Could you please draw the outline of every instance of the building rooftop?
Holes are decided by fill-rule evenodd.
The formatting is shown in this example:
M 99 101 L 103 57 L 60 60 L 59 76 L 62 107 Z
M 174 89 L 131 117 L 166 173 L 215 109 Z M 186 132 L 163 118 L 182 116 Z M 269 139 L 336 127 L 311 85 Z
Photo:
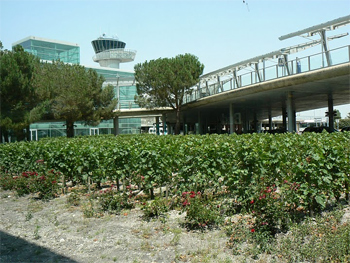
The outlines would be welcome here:
M 13 43 L 12 46 L 15 46 L 29 40 L 34 40 L 46 42 L 58 44 L 64 45 L 73 46 L 79 47 L 79 44 L 75 43 L 67 42 L 65 41 L 55 40 L 43 38 L 38 37 L 34 36 L 29 36 L 25 38 L 20 40 Z

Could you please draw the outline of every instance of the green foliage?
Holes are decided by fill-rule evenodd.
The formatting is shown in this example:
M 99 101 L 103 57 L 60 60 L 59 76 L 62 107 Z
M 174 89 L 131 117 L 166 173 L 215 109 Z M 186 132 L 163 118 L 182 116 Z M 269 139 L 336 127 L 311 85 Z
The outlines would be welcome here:
M 169 201 L 164 198 L 157 197 L 155 200 L 151 200 L 150 202 L 145 202 L 142 204 L 142 208 L 144 215 L 145 218 L 148 219 L 155 217 L 157 218 L 165 215 L 165 213 L 169 211 Z
M 344 119 L 340 119 L 339 122 L 339 129 L 341 129 L 345 127 L 350 127 L 350 118 L 346 118 Z
M 308 218 L 301 224 L 293 224 L 290 229 L 289 234 L 282 237 L 281 238 L 274 249 L 274 253 L 279 255 L 286 262 L 348 262 L 350 259 L 350 227 L 349 223 L 341 224 L 340 221 L 343 214 L 338 211 L 334 211 L 315 218 Z
M 98 75 L 96 71 L 91 69 L 88 70 L 84 67 L 80 65 L 72 65 L 57 61 L 50 63 L 43 63 L 39 70 L 41 78 L 36 81 L 35 84 L 42 97 L 47 99 L 46 108 L 50 117 L 56 119 L 66 121 L 67 137 L 74 137 L 74 121 L 84 121 L 88 124 L 92 125 L 96 125 L 100 122 L 101 118 L 110 119 L 116 115 L 112 112 L 116 108 L 117 101 L 114 97 L 113 86 L 108 86 L 102 89 L 102 85 L 104 81 L 103 77 Z
M 17 195 L 21 196 L 32 193 L 37 194 L 40 199 L 50 199 L 56 196 L 59 188 L 58 183 L 60 176 L 56 171 L 50 170 L 51 171 L 36 173 L 38 172 L 23 172 L 21 175 L 15 176 L 7 174 L 0 174 L 0 184 L 3 189 L 16 191 Z
M 102 211 L 108 211 L 109 213 L 113 213 L 118 214 L 124 209 L 130 209 L 134 207 L 134 203 L 132 199 L 132 194 L 123 192 L 124 193 L 119 193 L 114 190 L 113 187 L 110 188 L 102 190 L 98 193 L 98 199 L 100 206 L 101 204 Z
M 96 184 L 111 181 L 119 187 L 119 184 L 130 185 L 153 197 L 155 190 L 167 186 L 170 195 L 179 196 L 188 189 L 203 193 L 209 189 L 216 195 L 221 194 L 232 203 L 225 201 L 225 211 L 246 212 L 254 212 L 257 218 L 255 229 L 272 234 L 287 230 L 290 222 L 300 221 L 306 215 L 322 211 L 331 200 L 339 200 L 343 194 L 349 195 L 350 148 L 350 133 L 296 134 L 254 134 L 250 135 L 160 136 L 145 135 L 129 136 L 106 136 L 46 139 L 36 142 L 6 144 L 0 145 L 0 174 L 17 176 L 26 171 L 37 171 L 36 160 L 45 159 L 46 169 L 61 172 L 65 179 L 88 185 L 89 179 Z M 209 204 L 199 202 L 198 207 L 205 207 Z M 4 181 L 10 178 L 5 176 Z
M 200 192 L 196 192 L 193 191 L 189 192 L 182 192 L 183 203 L 182 201 L 183 210 L 186 214 L 186 222 L 190 228 L 203 228 L 207 227 L 216 226 L 221 223 L 221 218 L 220 214 L 219 207 L 214 201 L 212 194 L 207 194 L 203 196 Z
M 337 203 L 344 202 L 343 197 L 349 195 L 350 147 L 350 133 L 340 133 L 279 134 L 254 134 L 250 135 L 160 136 L 145 135 L 129 136 L 106 136 L 46 139 L 36 142 L 0 144 L 0 188 L 18 190 L 18 194 L 26 194 L 34 191 L 50 195 L 44 189 L 53 189 L 39 180 L 43 174 L 46 178 L 62 173 L 66 180 L 87 185 L 90 180 L 103 186 L 103 182 L 117 185 L 94 194 L 83 207 L 84 217 L 101 216 L 101 210 L 116 213 L 134 206 L 137 202 L 132 191 L 144 191 L 141 203 L 145 202 L 142 207 L 146 218 L 162 216 L 176 203 L 182 205 L 182 211 L 186 213 L 185 221 L 189 227 L 193 228 L 222 225 L 222 220 L 226 218 L 225 228 L 230 238 L 229 245 L 236 254 L 245 253 L 254 257 L 262 253 L 276 254 L 287 262 L 307 261 L 334 262 L 349 262 L 349 224 L 340 224 L 340 215 L 336 213 L 326 213 L 321 217 L 314 217 Z M 169 202 L 163 196 L 165 188 L 171 197 Z M 36 171 L 38 175 L 29 173 L 25 171 Z M 157 195 L 156 189 L 163 191 Z M 52 169 L 57 172 L 48 173 Z
M 190 54 L 186 54 L 182 55 L 179 55 L 174 58 L 161 58 L 137 64 L 134 68 L 137 91 L 136 101 L 138 102 L 141 107 L 153 108 L 154 107 L 163 107 L 167 106 L 172 108 L 177 111 L 176 129 L 175 134 L 179 133 L 180 124 L 179 119 L 179 113 L 184 102 L 184 96 L 192 91 L 189 89 L 194 86 L 199 80 L 200 75 L 203 73 L 204 65 L 199 62 L 198 58 Z
M 18 140 L 22 140 L 26 137 L 22 130 L 26 128 L 28 129 L 29 125 L 33 120 L 30 115 L 32 111 L 37 105 L 39 103 L 35 88 L 32 84 L 33 79 L 36 77 L 35 71 L 39 64 L 39 59 L 33 55 L 26 52 L 24 50 L 21 46 L 17 46 L 11 51 L 0 51 L 0 96 L 1 100 L 0 119 L 0 139 L 3 135 L 6 142 L 12 130 L 11 136 L 15 136 Z
M 67 204 L 71 206 L 79 206 L 81 203 L 81 199 L 80 194 L 75 191 L 74 191 L 70 193 L 67 198 Z

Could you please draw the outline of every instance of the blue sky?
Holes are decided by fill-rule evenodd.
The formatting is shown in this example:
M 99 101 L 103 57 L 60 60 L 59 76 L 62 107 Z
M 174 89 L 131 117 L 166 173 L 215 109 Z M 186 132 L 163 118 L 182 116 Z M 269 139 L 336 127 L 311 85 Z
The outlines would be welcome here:
M 246 0 L 244 4 L 242 0 L 104 0 L 43 0 L 39 1 L 29 0 L 0 0 L 0 39 L 6 49 L 10 49 L 13 43 L 28 36 L 34 36 L 76 43 L 80 45 L 81 63 L 86 66 L 99 66 L 92 59 L 94 52 L 90 42 L 104 33 L 108 35 L 117 35 L 119 39 L 127 43 L 126 48 L 137 50 L 135 62 L 121 65 L 121 69 L 133 70 L 134 64 L 161 57 L 173 57 L 179 54 L 190 53 L 196 55 L 205 66 L 204 74 L 237 62 L 286 47 L 306 42 L 310 40 L 299 37 L 281 41 L 277 38 L 283 35 L 332 20 L 350 14 L 350 0 Z M 346 45 L 350 44 L 350 35 L 341 39 L 330 41 L 330 48 Z M 350 25 L 328 33 L 329 35 L 338 34 L 350 31 Z M 340 109 L 343 117 L 350 111 L 350 104 L 344 109 Z M 312 112 L 309 116 L 318 115 L 324 115 L 324 109 L 319 113 Z M 314 48 L 314 53 L 321 51 L 321 46 Z

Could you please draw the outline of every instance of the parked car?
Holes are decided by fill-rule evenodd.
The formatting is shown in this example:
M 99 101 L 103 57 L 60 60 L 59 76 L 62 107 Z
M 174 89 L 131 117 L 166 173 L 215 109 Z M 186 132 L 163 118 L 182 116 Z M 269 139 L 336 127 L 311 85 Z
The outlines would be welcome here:
M 335 129 L 330 129 L 330 127 L 322 126 L 320 127 L 308 127 L 304 129 L 303 133 L 309 132 L 322 133 L 323 131 L 327 131 L 328 133 L 337 132 L 339 131 Z

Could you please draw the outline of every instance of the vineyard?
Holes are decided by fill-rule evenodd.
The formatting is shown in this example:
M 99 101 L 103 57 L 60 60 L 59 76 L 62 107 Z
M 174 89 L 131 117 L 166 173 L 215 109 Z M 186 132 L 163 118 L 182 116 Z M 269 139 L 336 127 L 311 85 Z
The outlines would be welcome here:
M 107 184 L 110 188 L 103 190 L 102 206 L 107 210 L 111 208 L 111 204 L 122 209 L 120 204 L 127 203 L 132 207 L 130 200 L 138 193 L 143 192 L 143 208 L 149 216 L 156 216 L 170 209 L 169 199 L 187 212 L 188 222 L 193 226 L 221 225 L 223 217 L 237 213 L 250 214 L 255 216 L 248 230 L 252 233 L 257 232 L 273 234 L 286 230 L 291 223 L 301 221 L 305 216 L 317 214 L 331 204 L 336 204 L 341 199 L 349 203 L 350 179 L 350 133 L 296 134 L 259 134 L 239 135 L 169 136 L 141 135 L 109 136 L 45 139 L 39 141 L 14 143 L 0 145 L 1 188 L 9 189 L 13 178 L 20 179 L 33 177 L 32 182 L 38 186 L 35 190 L 41 192 L 45 197 L 45 187 L 57 191 L 69 181 L 76 185 L 83 185 L 89 188 L 93 183 L 100 189 Z M 51 181 L 52 187 L 47 185 L 39 187 L 42 181 Z M 231 241 L 236 241 L 231 235 Z

